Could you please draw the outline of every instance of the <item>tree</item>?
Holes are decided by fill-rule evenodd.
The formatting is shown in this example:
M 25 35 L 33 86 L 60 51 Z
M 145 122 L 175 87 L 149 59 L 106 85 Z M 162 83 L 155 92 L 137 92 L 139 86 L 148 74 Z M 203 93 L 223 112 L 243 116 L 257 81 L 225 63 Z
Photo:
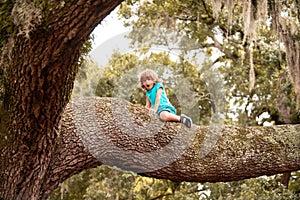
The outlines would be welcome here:
M 63 127 L 62 132 L 80 131 L 86 120 L 92 123 L 87 126 L 91 130 L 84 133 L 80 136 L 95 157 L 107 164 L 131 171 L 136 171 L 145 176 L 160 178 L 166 178 L 174 181 L 211 182 L 242 180 L 247 178 L 280 173 L 284 172 L 288 170 L 294 171 L 299 169 L 299 125 L 280 126 L 268 127 L 241 127 L 225 126 L 222 130 L 222 134 L 215 145 L 207 155 L 203 155 L 212 143 L 204 141 L 210 136 L 217 132 L 212 132 L 209 127 L 195 127 L 191 130 L 179 126 L 175 123 L 167 123 L 163 125 L 157 135 L 146 139 L 130 136 L 126 132 L 127 127 L 126 120 L 121 123 L 114 120 L 115 114 L 110 112 L 111 108 L 115 109 L 118 104 L 122 110 L 125 107 L 130 107 L 131 116 L 134 123 L 141 125 L 145 125 L 149 123 L 149 117 L 145 109 L 133 104 L 130 104 L 126 101 L 116 100 L 109 98 L 95 98 L 95 103 L 87 107 L 88 102 L 91 102 L 92 97 L 88 99 L 84 98 L 80 99 L 75 105 L 78 114 L 83 115 L 82 122 L 78 121 L 74 124 Z M 177 138 L 178 134 L 184 134 L 185 142 L 192 141 L 184 153 L 177 158 L 180 145 L 186 145 L 181 140 Z M 163 148 L 162 154 L 160 159 L 143 152 Z M 72 124 L 72 113 L 68 112 L 68 116 L 64 117 L 64 123 Z M 173 156 L 175 161 L 168 165 L 169 158 L 170 154 L 166 153 L 170 150 L 174 152 Z M 92 114 L 85 111 L 95 109 L 100 118 L 94 119 Z M 173 145 L 164 147 L 172 139 L 179 143 L 174 147 Z M 143 135 L 145 130 L 141 129 L 134 133 L 138 135 Z M 149 170 L 165 164 L 163 168 L 153 171 Z M 106 121 L 112 121 L 109 129 L 105 128 L 107 125 Z M 71 162 L 62 156 L 60 162 Z M 49 177 L 62 177 L 63 173 L 59 175 L 52 175 Z M 66 152 L 71 148 L 66 147 L 62 152 Z M 105 141 L 105 135 L 111 139 Z M 111 142 L 119 148 L 109 145 Z M 71 161 L 72 165 L 67 168 L 75 167 Z M 72 142 L 77 140 L 68 138 Z M 100 127 L 91 127 L 92 124 Z M 156 126 L 162 125 L 157 122 Z M 62 142 L 68 145 L 67 141 Z M 280 145 L 283 142 L 286 146 Z M 124 118 L 128 118 L 124 113 Z M 95 119 L 98 123 L 94 123 Z M 74 136 L 79 137 L 75 133 Z M 159 140 L 155 139 L 157 136 Z
M 116 165 L 123 168 L 138 172 L 146 170 L 143 166 L 122 157 L 122 152 L 111 152 L 106 145 L 100 147 L 99 155 L 100 162 L 90 150 L 87 150 L 79 134 L 76 124 L 88 118 L 86 110 L 93 107 L 91 103 L 96 101 L 98 107 L 96 119 L 105 126 L 118 146 L 133 152 L 153 150 L 168 143 L 173 136 L 180 132 L 180 128 L 174 124 L 166 123 L 163 127 L 159 140 L 137 141 L 133 138 L 124 137 L 116 134 L 119 130 L 114 127 L 108 128 L 114 122 L 109 116 L 109 104 L 114 99 L 82 98 L 66 107 L 70 99 L 72 87 L 78 67 L 78 62 L 83 45 L 96 25 L 122 1 L 54 1 L 35 1 L 31 2 L 23 0 L 12 1 L 8 0 L 1 4 L 1 63 L 1 119 L 1 131 L 0 138 L 1 153 L 0 172 L 1 176 L 0 185 L 0 199 L 45 199 L 54 188 L 61 182 L 72 175 L 89 168 L 101 165 L 103 160 L 107 164 Z M 235 180 L 267 174 L 299 170 L 299 125 L 260 128 L 256 127 L 224 127 L 223 135 L 210 153 L 203 158 L 198 156 L 200 145 L 208 131 L 208 127 L 196 127 L 192 130 L 196 135 L 195 143 L 178 160 L 166 167 L 152 172 L 143 173 L 143 175 L 174 180 L 201 181 L 216 181 Z M 131 105 L 133 113 L 147 121 L 149 119 L 142 108 Z M 147 163 L 150 168 L 159 160 L 151 160 Z M 157 158 L 168 159 L 169 155 L 161 155 Z M 287 38 L 286 44 L 291 44 L 292 39 Z M 146 158 L 141 156 L 134 159 L 142 160 Z M 143 123 L 143 119 L 135 119 L 139 123 Z M 126 105 L 122 100 L 118 100 L 119 104 Z M 252 143 L 251 138 L 256 138 L 257 142 Z M 249 151 L 248 147 L 253 147 L 254 151 Z M 264 137 L 257 137 L 264 132 Z M 273 133 L 280 133 L 277 138 Z M 99 143 L 105 138 L 99 138 Z M 73 118 L 75 112 L 77 119 Z M 297 65 L 292 65 L 292 70 Z M 139 129 L 135 132 L 141 133 Z M 88 134 L 96 133 L 92 131 Z M 237 132 L 241 133 L 238 137 Z
M 260 64 L 262 59 L 266 62 L 275 63 L 276 62 L 285 62 L 279 57 L 285 57 L 290 73 L 290 78 L 293 84 L 296 96 L 297 108 L 297 113 L 299 110 L 299 63 L 299 52 L 291 49 L 298 45 L 299 31 L 299 10 L 298 1 L 293 0 L 280 3 L 279 2 L 264 0 L 258 4 L 256 1 L 223 1 L 219 0 L 215 1 L 200 1 L 200 2 L 189 0 L 182 2 L 174 0 L 168 0 L 164 1 L 157 1 L 151 2 L 147 1 L 139 2 L 140 7 L 135 7 L 130 3 L 123 3 L 119 13 L 126 19 L 124 23 L 128 26 L 133 26 L 131 37 L 134 41 L 142 42 L 167 45 L 171 41 L 167 39 L 169 30 L 177 32 L 176 42 L 180 44 L 184 44 L 183 49 L 203 49 L 210 53 L 212 48 L 216 48 L 224 54 L 217 61 L 228 62 L 235 67 L 244 66 L 249 76 L 249 84 L 248 89 L 251 90 L 253 84 L 255 84 L 255 70 L 254 65 Z M 285 54 L 279 56 L 272 61 L 264 60 L 268 58 L 253 54 L 253 49 L 261 47 L 261 33 L 265 35 L 269 34 L 271 41 L 273 36 L 285 45 Z M 153 37 L 153 29 L 157 29 L 158 27 L 164 30 L 156 33 L 160 37 Z M 192 41 L 194 45 L 190 46 L 186 46 L 186 42 L 187 38 Z M 221 42 L 217 36 L 223 36 Z M 209 37 L 212 42 L 207 42 Z M 274 40 L 274 45 L 279 41 Z M 143 16 L 138 18 L 131 16 Z M 280 45 L 278 44 L 277 48 L 280 49 Z M 267 40 L 269 38 L 262 38 Z M 264 51 L 259 50 L 260 53 Z
M 45 189 L 43 186 L 46 175 L 49 171 L 49 165 L 54 154 L 59 136 L 59 123 L 62 113 L 70 98 L 72 88 L 77 69 L 77 64 L 83 43 L 87 40 L 91 32 L 97 24 L 117 6 L 121 1 L 34 1 L 30 2 L 21 0 L 15 1 L 8 1 L 1 3 L 1 12 L 5 14 L 1 16 L 1 83 L 4 88 L 2 92 L 3 101 L 1 107 L 1 162 L 0 167 L 1 171 L 0 196 L 5 199 L 36 199 L 42 196 Z
M 74 176 L 63 183 L 53 192 L 49 198 L 51 200 L 86 199 L 91 199 L 95 200 L 100 199 L 160 199 L 164 198 L 167 199 L 181 199 L 186 198 L 197 199 L 201 196 L 196 193 L 203 191 L 203 189 L 199 189 L 198 184 L 188 182 L 182 183 L 145 177 L 140 176 L 134 173 L 123 171 L 105 166 L 102 166 L 97 168 L 86 170 Z

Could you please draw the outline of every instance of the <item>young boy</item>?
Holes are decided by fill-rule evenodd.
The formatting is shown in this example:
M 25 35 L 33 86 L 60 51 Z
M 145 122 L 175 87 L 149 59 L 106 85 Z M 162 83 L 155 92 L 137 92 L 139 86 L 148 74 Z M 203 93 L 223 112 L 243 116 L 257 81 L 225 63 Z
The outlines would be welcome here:
M 162 121 L 169 121 L 180 122 L 182 123 L 189 128 L 191 128 L 192 124 L 192 122 L 191 118 L 190 118 L 185 115 L 179 115 L 181 116 L 176 115 L 176 110 L 174 106 L 170 103 L 168 98 L 167 97 L 163 84 L 159 81 L 157 74 L 152 70 L 148 69 L 145 69 L 139 76 L 141 87 L 146 90 L 146 107 L 149 111 L 151 113 L 157 113 L 159 117 Z

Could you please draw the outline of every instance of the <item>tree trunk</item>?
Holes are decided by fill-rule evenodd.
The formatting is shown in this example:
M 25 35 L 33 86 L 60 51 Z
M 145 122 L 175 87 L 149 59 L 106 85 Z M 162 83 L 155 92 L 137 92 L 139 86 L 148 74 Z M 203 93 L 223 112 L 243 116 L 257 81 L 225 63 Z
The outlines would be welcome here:
M 290 172 L 286 172 L 288 173 L 284 173 L 278 178 L 275 180 L 278 182 L 287 188 L 288 188 L 290 180 L 291 174 Z
M 69 100 L 77 68 L 77 62 L 80 54 L 80 50 L 95 26 L 119 4 L 122 0 L 112 1 L 89 1 L 78 0 L 63 2 L 52 2 L 39 17 L 43 17 L 43 23 L 36 23 L 33 29 L 25 35 L 13 35 L 4 48 L 8 51 L 2 51 L 1 64 L 4 70 L 5 98 L 3 111 L 8 117 L 8 124 L 0 129 L 8 131 L 1 134 L 1 156 L 0 171 L 1 175 L 0 186 L 0 199 L 38 199 L 41 195 L 46 175 L 49 169 L 58 136 L 58 126 L 62 112 Z M 27 2 L 18 1 L 14 6 L 14 11 L 31 13 L 29 11 L 19 6 L 34 5 Z M 16 24 L 20 30 L 25 30 L 26 24 Z M 40 6 L 42 7 L 47 2 L 42 2 Z M 38 5 L 33 11 L 38 11 Z M 30 18 L 29 13 L 26 17 Z

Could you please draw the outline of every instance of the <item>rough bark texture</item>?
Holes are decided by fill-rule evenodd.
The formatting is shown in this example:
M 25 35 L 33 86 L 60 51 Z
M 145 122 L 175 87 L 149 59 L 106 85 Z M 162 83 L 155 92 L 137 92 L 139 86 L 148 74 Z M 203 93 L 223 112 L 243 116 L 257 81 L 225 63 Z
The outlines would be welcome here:
M 211 182 L 241 180 L 252 177 L 295 171 L 300 169 L 300 125 L 289 125 L 266 127 L 242 127 L 228 126 L 212 127 L 208 126 L 204 127 L 193 126 L 190 130 L 178 123 L 163 123 L 156 119 L 151 120 L 145 109 L 120 99 L 106 98 L 80 98 L 73 101 L 65 111 L 62 121 L 61 136 L 64 145 L 58 149 L 60 156 L 53 157 L 51 168 L 47 176 L 49 180 L 43 188 L 55 187 L 59 178 L 63 179 L 77 171 L 103 163 L 109 165 L 118 167 L 122 169 L 134 171 L 142 175 L 179 181 Z M 70 169 L 69 173 L 64 169 Z
M 0 186 L 0 199 L 38 199 L 41 195 L 45 181 L 46 173 L 48 172 L 58 136 L 58 125 L 64 108 L 69 100 L 76 72 L 76 63 L 79 57 L 81 48 L 95 26 L 119 4 L 122 0 L 110 1 L 71 0 L 73 1 L 51 1 L 42 14 L 42 23 L 37 23 L 28 35 L 16 35 L 12 36 L 4 49 L 9 51 L 2 51 L 1 62 L 4 71 L 5 83 L 5 111 L 9 117 L 5 138 L 1 133 L 2 144 L 6 143 L 1 150 L 1 156 L 0 171 L 1 175 Z M 27 1 L 16 1 L 13 11 L 26 12 L 28 11 L 17 7 L 31 4 L 26 8 L 33 8 L 33 4 Z M 19 23 L 19 29 L 26 25 Z

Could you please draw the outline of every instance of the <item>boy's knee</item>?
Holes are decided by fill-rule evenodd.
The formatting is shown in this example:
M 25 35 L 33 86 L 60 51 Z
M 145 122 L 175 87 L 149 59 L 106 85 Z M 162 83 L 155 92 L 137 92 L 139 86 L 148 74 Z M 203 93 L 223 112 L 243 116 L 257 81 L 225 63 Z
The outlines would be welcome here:
M 166 111 L 162 111 L 159 115 L 159 118 L 164 121 L 166 121 L 168 118 L 168 113 Z

